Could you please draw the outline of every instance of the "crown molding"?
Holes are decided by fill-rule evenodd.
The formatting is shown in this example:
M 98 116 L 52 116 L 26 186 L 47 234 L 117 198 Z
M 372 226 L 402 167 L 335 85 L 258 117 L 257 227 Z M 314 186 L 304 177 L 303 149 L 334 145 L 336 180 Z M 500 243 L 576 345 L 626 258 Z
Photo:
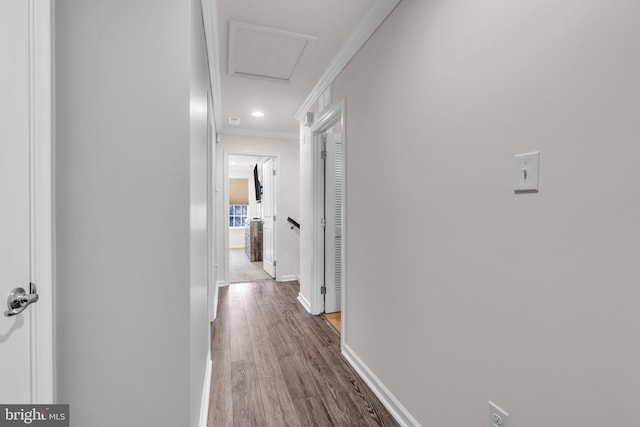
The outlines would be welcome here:
M 205 41 L 209 66 L 211 93 L 215 125 L 216 129 L 221 128 L 223 124 L 222 117 L 221 80 L 219 54 L 219 29 L 217 11 L 217 0 L 201 0 L 201 4 L 203 15 L 203 20 L 205 31 Z
M 401 0 L 376 0 L 363 19 L 354 30 L 347 41 L 331 61 L 320 79 L 293 116 L 299 121 L 303 121 L 306 113 L 339 74 L 353 58 L 366 42 L 393 10 Z M 217 133 L 222 134 L 285 139 L 299 139 L 298 133 L 265 131 L 256 131 L 242 128 L 234 129 L 223 127 L 222 112 L 221 83 L 221 73 L 219 57 L 219 26 L 217 12 L 217 0 L 201 0 L 202 6 L 205 31 L 205 40 L 207 48 L 214 117 Z
M 363 19 L 354 30 L 346 42 L 330 62 L 327 68 L 312 91 L 294 114 L 295 118 L 302 123 L 306 113 L 330 85 L 333 81 L 346 66 L 389 15 L 401 0 L 376 0 Z
M 218 134 L 223 135 L 242 136 L 256 138 L 280 139 L 295 140 L 300 140 L 300 134 L 296 132 L 277 131 L 242 128 L 225 126 L 218 129 Z

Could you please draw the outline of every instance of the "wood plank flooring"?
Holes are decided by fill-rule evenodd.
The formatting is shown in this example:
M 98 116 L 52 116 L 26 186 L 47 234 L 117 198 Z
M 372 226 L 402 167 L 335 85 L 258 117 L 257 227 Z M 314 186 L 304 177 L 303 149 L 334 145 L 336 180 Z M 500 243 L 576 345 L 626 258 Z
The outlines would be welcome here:
M 218 318 L 212 323 L 212 373 L 211 394 L 208 427 L 244 426 L 273 427 L 292 426 L 399 426 L 371 391 L 341 355 L 339 337 L 321 317 L 309 315 L 296 300 L 299 290 L 298 282 L 266 282 L 232 284 L 219 292 Z
M 322 315 L 329 323 L 338 333 L 341 333 L 341 312 L 336 312 L 334 313 L 326 313 Z

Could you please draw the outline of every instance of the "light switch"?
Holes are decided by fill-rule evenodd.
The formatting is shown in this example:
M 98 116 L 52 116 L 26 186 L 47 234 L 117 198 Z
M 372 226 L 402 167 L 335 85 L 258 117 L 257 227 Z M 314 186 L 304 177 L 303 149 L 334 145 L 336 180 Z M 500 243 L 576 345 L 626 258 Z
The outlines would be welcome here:
M 539 187 L 539 161 L 540 153 L 539 151 L 533 152 L 515 155 L 514 184 L 514 190 L 516 193 L 523 192 L 537 192 Z
M 508 427 L 509 415 L 508 413 L 499 407 L 491 401 L 489 401 L 489 421 L 488 425 L 491 427 Z

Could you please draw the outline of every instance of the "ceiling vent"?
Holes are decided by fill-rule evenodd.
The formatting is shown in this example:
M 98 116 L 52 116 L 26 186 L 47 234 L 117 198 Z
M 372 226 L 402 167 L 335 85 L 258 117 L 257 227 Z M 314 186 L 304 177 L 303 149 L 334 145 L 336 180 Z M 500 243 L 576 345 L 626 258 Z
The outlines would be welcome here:
M 291 82 L 297 70 L 304 59 L 310 52 L 317 38 L 311 36 L 230 20 L 229 27 L 228 71 L 230 75 L 263 79 L 286 83 Z
M 232 125 L 236 125 L 236 126 L 240 124 L 240 117 L 232 116 L 230 116 L 229 119 L 229 124 Z

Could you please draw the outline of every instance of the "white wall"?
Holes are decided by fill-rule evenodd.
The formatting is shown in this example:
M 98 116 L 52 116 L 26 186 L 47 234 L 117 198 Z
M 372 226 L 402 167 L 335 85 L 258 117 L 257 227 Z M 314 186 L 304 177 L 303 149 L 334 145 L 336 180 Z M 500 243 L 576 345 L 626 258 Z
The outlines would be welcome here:
M 242 228 L 237 227 L 229 228 L 229 248 L 234 249 L 241 249 L 245 247 L 245 231 L 244 227 Z
M 282 213 L 277 213 L 277 223 L 282 231 L 282 251 L 277 260 L 278 277 L 282 276 L 288 279 L 299 276 L 299 267 L 300 249 L 299 235 L 297 231 L 290 230 L 286 217 L 298 218 L 300 210 L 299 191 L 299 146 L 298 141 L 274 139 L 266 139 L 226 135 L 222 135 L 217 146 L 218 166 L 218 214 L 224 215 L 223 185 L 224 179 L 223 170 L 225 150 L 234 154 L 264 154 L 268 155 L 279 154 L 281 163 L 282 197 Z M 225 276 L 224 255 L 224 239 L 218 239 L 218 281 L 223 281 Z M 218 233 L 222 236 L 224 232 L 225 221 L 223 215 L 218 223 Z M 250 186 L 250 199 L 254 196 Z
M 71 404 L 73 424 L 97 427 L 118 426 L 195 426 L 203 384 L 207 343 L 206 302 L 201 269 L 203 242 L 201 203 L 202 162 L 189 156 L 202 151 L 202 117 L 192 109 L 202 104 L 202 61 L 189 56 L 199 55 L 203 45 L 196 33 L 190 33 L 190 8 L 198 2 L 172 0 L 108 1 L 67 0 L 55 2 L 56 102 L 55 225 L 57 401 Z M 196 205 L 190 205 L 190 183 Z M 195 9 L 191 19 L 199 20 Z
M 567 0 L 525 0 L 514 2 L 487 0 L 428 1 L 403 0 L 333 85 L 335 102 L 346 96 L 347 222 L 346 343 L 422 425 L 486 425 L 489 398 L 511 413 L 512 424 L 520 427 L 549 425 L 591 427 L 638 424 L 640 393 L 640 322 L 637 248 L 640 237 L 639 157 L 640 49 L 640 3 L 631 1 Z M 512 189 L 513 155 L 541 149 L 540 193 L 515 195 Z M 398 233 L 398 218 L 409 224 L 411 233 Z
M 257 215 L 257 204 L 255 200 L 255 192 L 253 178 L 253 170 L 241 170 L 229 169 L 229 179 L 247 179 L 249 200 L 248 213 L 248 218 L 252 218 Z M 237 249 L 245 247 L 245 228 L 229 227 L 229 247 Z M 256 158 L 257 161 L 260 158 Z

